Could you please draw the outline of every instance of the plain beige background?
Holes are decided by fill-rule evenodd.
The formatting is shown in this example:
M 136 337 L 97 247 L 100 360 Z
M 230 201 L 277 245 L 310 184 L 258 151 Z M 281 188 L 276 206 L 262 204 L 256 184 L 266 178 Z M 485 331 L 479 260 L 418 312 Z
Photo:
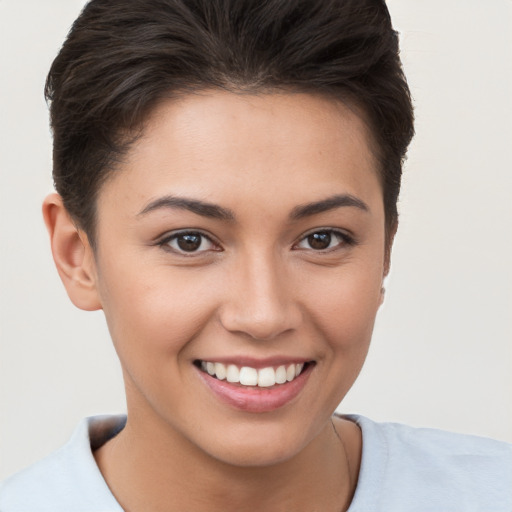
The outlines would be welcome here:
M 416 104 L 417 132 L 406 167 L 401 205 L 401 224 L 396 242 L 385 305 L 380 312 L 370 354 L 361 376 L 339 410 L 361 413 L 378 420 L 395 421 L 479 434 L 512 441 L 512 2 L 508 0 L 388 0 L 395 27 L 401 32 L 404 63 Z M 0 479 L 50 452 L 66 441 L 77 422 L 85 415 L 123 411 L 124 404 L 121 375 L 101 313 L 83 313 L 70 304 L 54 270 L 40 211 L 41 200 L 51 189 L 51 143 L 42 91 L 47 70 L 83 2 L 79 0 L 0 0 L 0 475 Z

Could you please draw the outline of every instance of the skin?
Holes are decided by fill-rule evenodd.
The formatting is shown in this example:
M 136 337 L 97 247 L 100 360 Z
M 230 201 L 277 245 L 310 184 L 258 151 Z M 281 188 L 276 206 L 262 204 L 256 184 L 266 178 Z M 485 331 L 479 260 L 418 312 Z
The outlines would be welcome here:
M 93 252 L 84 233 L 74 226 L 56 193 L 45 199 L 44 211 L 57 267 L 72 301 L 83 310 L 103 309 L 124 372 L 129 420 L 123 432 L 94 453 L 99 467 L 115 496 L 126 511 L 198 510 L 337 511 L 347 508 L 356 486 L 361 450 L 360 429 L 348 420 L 335 419 L 336 433 L 330 418 L 359 373 L 368 350 L 375 317 L 382 300 L 382 282 L 387 270 L 383 198 L 367 127 L 357 112 L 331 100 L 307 94 L 241 95 L 212 91 L 162 103 L 149 118 L 142 136 L 101 190 L 98 199 L 97 250 Z M 298 396 L 284 406 L 266 413 L 245 412 L 219 401 L 201 379 L 194 361 L 244 357 L 256 359 L 275 357 L 313 361 L 308 379 Z M 211 218 L 158 200 L 169 196 L 207 202 L 228 211 L 231 218 Z M 365 206 L 340 205 L 294 218 L 298 208 L 334 197 L 349 196 Z M 180 252 L 176 232 L 184 229 L 206 234 L 197 252 Z M 312 247 L 308 234 L 336 230 L 327 249 Z

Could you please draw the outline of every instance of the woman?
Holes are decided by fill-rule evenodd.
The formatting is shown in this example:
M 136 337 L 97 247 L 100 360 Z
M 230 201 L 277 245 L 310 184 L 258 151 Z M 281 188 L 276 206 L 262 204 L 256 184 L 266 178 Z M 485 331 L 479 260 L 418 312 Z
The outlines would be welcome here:
M 511 505 L 512 450 L 504 443 L 394 425 L 379 425 L 359 416 L 339 417 L 332 414 L 357 377 L 367 353 L 376 313 L 381 303 L 397 221 L 396 204 L 400 186 L 401 165 L 413 132 L 411 103 L 398 56 L 397 40 L 383 2 L 289 2 L 92 0 L 81 14 L 51 69 L 47 84 L 54 135 L 54 176 L 57 192 L 46 199 L 43 209 L 57 268 L 72 302 L 83 310 L 103 310 L 123 369 L 128 409 L 127 417 L 93 418 L 80 425 L 72 441 L 63 449 L 0 487 L 0 510 L 346 510 L 507 510 Z

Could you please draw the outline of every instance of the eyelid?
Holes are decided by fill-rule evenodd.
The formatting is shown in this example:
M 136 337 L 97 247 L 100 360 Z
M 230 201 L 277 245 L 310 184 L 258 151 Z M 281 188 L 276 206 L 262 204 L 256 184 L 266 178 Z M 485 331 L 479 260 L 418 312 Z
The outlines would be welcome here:
M 154 244 L 169 252 L 182 256 L 190 257 L 202 255 L 211 251 L 223 251 L 218 241 L 211 235 L 205 232 L 201 229 L 187 228 L 169 231 L 158 238 Z M 180 236 L 189 235 L 199 235 L 210 242 L 215 248 L 189 252 L 171 247 L 169 243 Z
M 337 249 L 339 245 L 344 246 L 353 246 L 357 244 L 357 241 L 353 235 L 345 230 L 337 228 L 329 227 L 319 227 L 307 231 L 307 232 L 302 234 L 293 245 L 293 248 L 295 248 L 302 242 L 310 236 L 316 233 L 328 233 L 332 235 L 336 236 L 342 239 L 342 242 L 336 246 L 332 248 L 322 249 L 304 249 L 300 248 L 297 250 L 310 250 L 316 253 L 330 252 Z

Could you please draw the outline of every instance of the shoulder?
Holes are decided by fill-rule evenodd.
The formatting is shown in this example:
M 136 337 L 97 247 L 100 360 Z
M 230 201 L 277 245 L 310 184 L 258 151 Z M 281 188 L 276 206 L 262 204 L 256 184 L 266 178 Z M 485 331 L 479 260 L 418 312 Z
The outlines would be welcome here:
M 475 436 L 452 433 L 434 429 L 416 428 L 394 423 L 377 423 L 363 417 L 353 416 L 353 420 L 360 426 L 363 434 L 363 450 L 359 484 L 367 489 L 367 494 L 374 500 L 385 503 L 390 510 L 425 511 L 443 510 L 447 512 L 460 510 L 469 511 L 495 512 L 512 510 L 512 444 Z
M 69 442 L 61 448 L 35 464 L 0 483 L 0 511 L 5 512 L 62 512 L 67 511 L 80 512 L 90 512 L 97 510 L 103 512 L 121 512 L 121 509 L 110 492 L 95 462 L 91 447 L 98 438 L 106 442 L 106 432 L 110 432 L 114 435 L 124 426 L 124 418 L 117 417 L 100 417 L 84 419 L 78 426 Z
M 372 437 L 377 436 L 391 448 L 402 451 L 413 459 L 418 451 L 422 456 L 429 455 L 434 459 L 441 458 L 458 458 L 466 456 L 488 459 L 498 462 L 511 463 L 512 445 L 508 443 L 488 438 L 471 435 L 450 432 L 438 429 L 413 427 L 397 423 L 378 423 L 363 417 L 357 417 L 356 421 L 365 433 Z

